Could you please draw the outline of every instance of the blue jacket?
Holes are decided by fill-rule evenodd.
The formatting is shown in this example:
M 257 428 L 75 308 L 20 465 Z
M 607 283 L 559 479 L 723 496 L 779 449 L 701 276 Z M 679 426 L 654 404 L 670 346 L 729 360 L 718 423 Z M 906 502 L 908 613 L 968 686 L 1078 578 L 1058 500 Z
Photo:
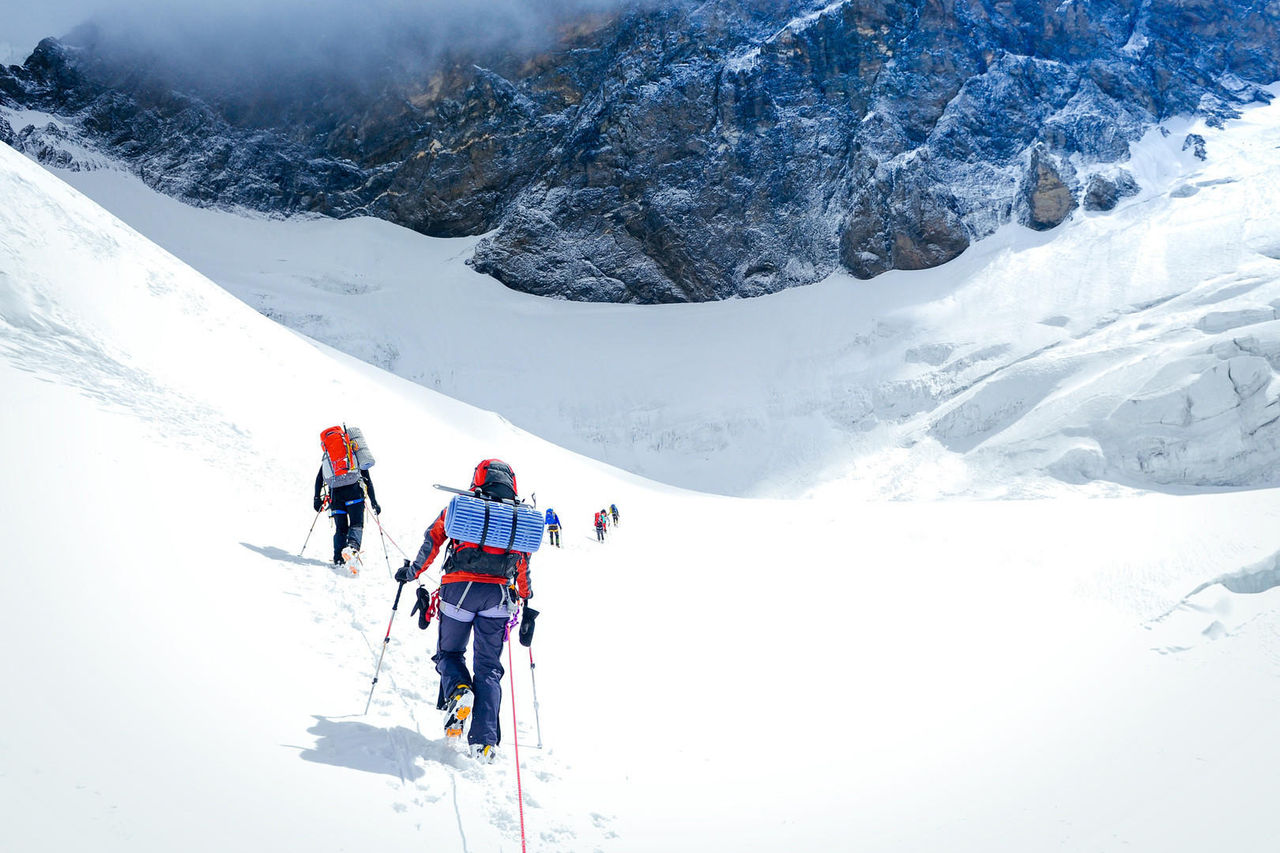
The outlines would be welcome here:
M 558 515 L 550 508 L 548 508 L 545 515 L 545 523 L 548 525 L 553 525 L 560 526 L 560 521 Z

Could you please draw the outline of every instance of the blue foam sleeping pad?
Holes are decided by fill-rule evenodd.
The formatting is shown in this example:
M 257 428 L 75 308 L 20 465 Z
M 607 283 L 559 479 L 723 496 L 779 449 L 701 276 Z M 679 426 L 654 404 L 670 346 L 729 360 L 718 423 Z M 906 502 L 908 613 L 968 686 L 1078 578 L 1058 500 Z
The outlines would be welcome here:
M 542 512 L 530 506 L 506 504 L 460 495 L 451 499 L 446 512 L 445 534 L 452 539 L 497 548 L 513 550 L 528 553 L 537 552 L 543 538 L 545 521 Z M 487 531 L 485 527 L 486 507 L 489 515 Z M 512 541 L 512 529 L 513 519 L 517 527 Z M 485 534 L 483 543 L 480 536 L 483 530 Z

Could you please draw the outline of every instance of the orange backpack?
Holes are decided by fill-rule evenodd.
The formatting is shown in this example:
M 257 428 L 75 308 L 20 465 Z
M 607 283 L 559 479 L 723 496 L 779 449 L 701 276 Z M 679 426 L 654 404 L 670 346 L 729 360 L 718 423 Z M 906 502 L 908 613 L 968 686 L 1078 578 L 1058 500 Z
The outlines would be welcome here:
M 343 426 L 334 426 L 323 430 L 320 436 L 323 453 L 322 464 L 322 477 L 331 490 L 339 487 L 353 484 L 359 481 L 360 475 L 356 457 L 356 447 Z

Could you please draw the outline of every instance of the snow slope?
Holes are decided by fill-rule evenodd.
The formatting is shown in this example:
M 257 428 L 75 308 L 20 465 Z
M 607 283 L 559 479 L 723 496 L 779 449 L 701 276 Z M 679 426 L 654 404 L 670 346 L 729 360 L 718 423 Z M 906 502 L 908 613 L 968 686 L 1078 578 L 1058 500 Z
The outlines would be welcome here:
M 402 640 L 417 640 L 412 657 L 390 656 L 373 716 L 359 718 L 394 588 L 380 565 L 357 587 L 330 571 L 320 529 L 306 558 L 297 557 L 308 523 L 316 427 L 355 413 L 367 419 L 386 458 L 405 457 L 397 476 L 382 478 L 382 500 L 405 520 L 393 535 L 407 547 L 438 499 L 423 471 L 442 479 L 464 477 L 481 454 L 495 452 L 524 460 L 522 475 L 538 480 L 537 456 L 547 457 L 562 477 L 610 493 L 622 479 L 556 453 L 494 418 L 348 360 L 320 355 L 311 344 L 256 314 L 6 147 L 1 149 L 5 205 L 0 257 L 5 442 L 22 453 L 21 484 L 4 504 L 12 533 L 3 635 L 3 682 L 10 687 L 3 728 L 5 849 L 67 849 L 89 843 L 96 849 L 355 849 L 382 839 L 398 849 L 421 845 L 447 815 L 451 833 L 466 825 L 475 850 L 509 844 L 511 823 L 489 828 L 486 777 L 424 740 L 414 720 L 427 667 L 424 641 L 399 625 Z M 422 781 L 411 757 L 424 749 L 435 762 L 436 779 Z M 390 708 L 396 720 L 371 727 Z
M 75 146 L 73 126 L 47 141 L 90 169 L 58 174 L 267 316 L 372 364 L 503 416 L 557 444 L 665 482 L 728 494 L 796 497 L 824 484 L 853 497 L 1053 493 L 1059 481 L 1127 484 L 1165 489 L 1275 485 L 1280 455 L 1280 319 L 1280 109 L 1280 104 L 1252 109 L 1222 128 L 1171 120 L 1134 147 L 1129 165 L 1144 191 L 1107 215 L 1078 211 L 1068 224 L 1042 235 L 1012 225 L 940 269 L 888 274 L 868 283 L 841 277 L 761 299 L 688 306 L 623 306 L 562 303 L 514 293 L 464 266 L 475 240 L 432 240 L 375 220 L 265 220 L 181 206 Z M 16 129 L 48 119 L 29 113 L 10 118 Z M 1207 160 L 1197 159 L 1191 134 L 1203 136 Z
M 1280 497 L 1273 489 L 1177 497 L 1115 488 L 1103 499 L 1060 487 L 1052 500 L 993 501 L 745 500 L 678 491 L 577 456 L 480 411 L 313 343 L 265 319 L 28 160 L 0 145 L 0 434 L 15 473 L 3 507 L 9 530 L 0 658 L 0 847 L 16 850 L 517 850 L 520 844 L 514 761 L 476 767 L 440 743 L 431 635 L 417 631 L 402 604 L 369 715 L 361 716 L 395 590 L 372 532 L 366 572 L 353 579 L 326 565 L 323 522 L 303 557 L 318 430 L 342 419 L 361 424 L 380 462 L 374 472 L 388 535 L 409 551 L 444 500 L 428 483 L 463 481 L 477 459 L 496 454 L 514 463 L 524 490 L 557 507 L 566 524 L 566 548 L 534 558 L 542 750 L 537 750 L 527 666 L 515 647 L 517 708 L 529 849 L 548 851 L 731 850 L 1272 850 L 1280 739 L 1270 721 L 1280 695 L 1280 575 L 1276 537 Z M 591 511 L 616 501 L 624 523 L 600 546 L 587 526 Z M 545 378 L 539 361 L 512 361 L 503 387 L 533 388 Z M 545 316 L 615 315 L 606 307 L 549 305 Z M 716 399 L 689 404 L 714 421 Z

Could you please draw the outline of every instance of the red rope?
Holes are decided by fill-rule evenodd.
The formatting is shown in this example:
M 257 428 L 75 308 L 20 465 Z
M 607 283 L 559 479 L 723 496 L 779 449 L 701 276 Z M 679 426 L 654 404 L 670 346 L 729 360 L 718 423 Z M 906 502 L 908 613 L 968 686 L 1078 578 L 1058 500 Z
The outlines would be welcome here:
M 408 558 L 408 556 L 392 538 L 389 534 L 386 534 L 384 529 L 381 524 L 379 516 L 375 512 L 375 521 L 382 535 L 386 536 L 387 540 L 392 542 L 393 547 L 396 547 L 403 557 Z
M 511 701 L 513 724 L 513 738 L 516 768 L 519 809 L 522 848 L 522 853 L 526 850 L 525 827 L 523 811 L 523 802 L 518 745 L 518 722 L 516 716 L 514 682 L 514 670 L 511 644 L 507 642 L 508 650 Z

